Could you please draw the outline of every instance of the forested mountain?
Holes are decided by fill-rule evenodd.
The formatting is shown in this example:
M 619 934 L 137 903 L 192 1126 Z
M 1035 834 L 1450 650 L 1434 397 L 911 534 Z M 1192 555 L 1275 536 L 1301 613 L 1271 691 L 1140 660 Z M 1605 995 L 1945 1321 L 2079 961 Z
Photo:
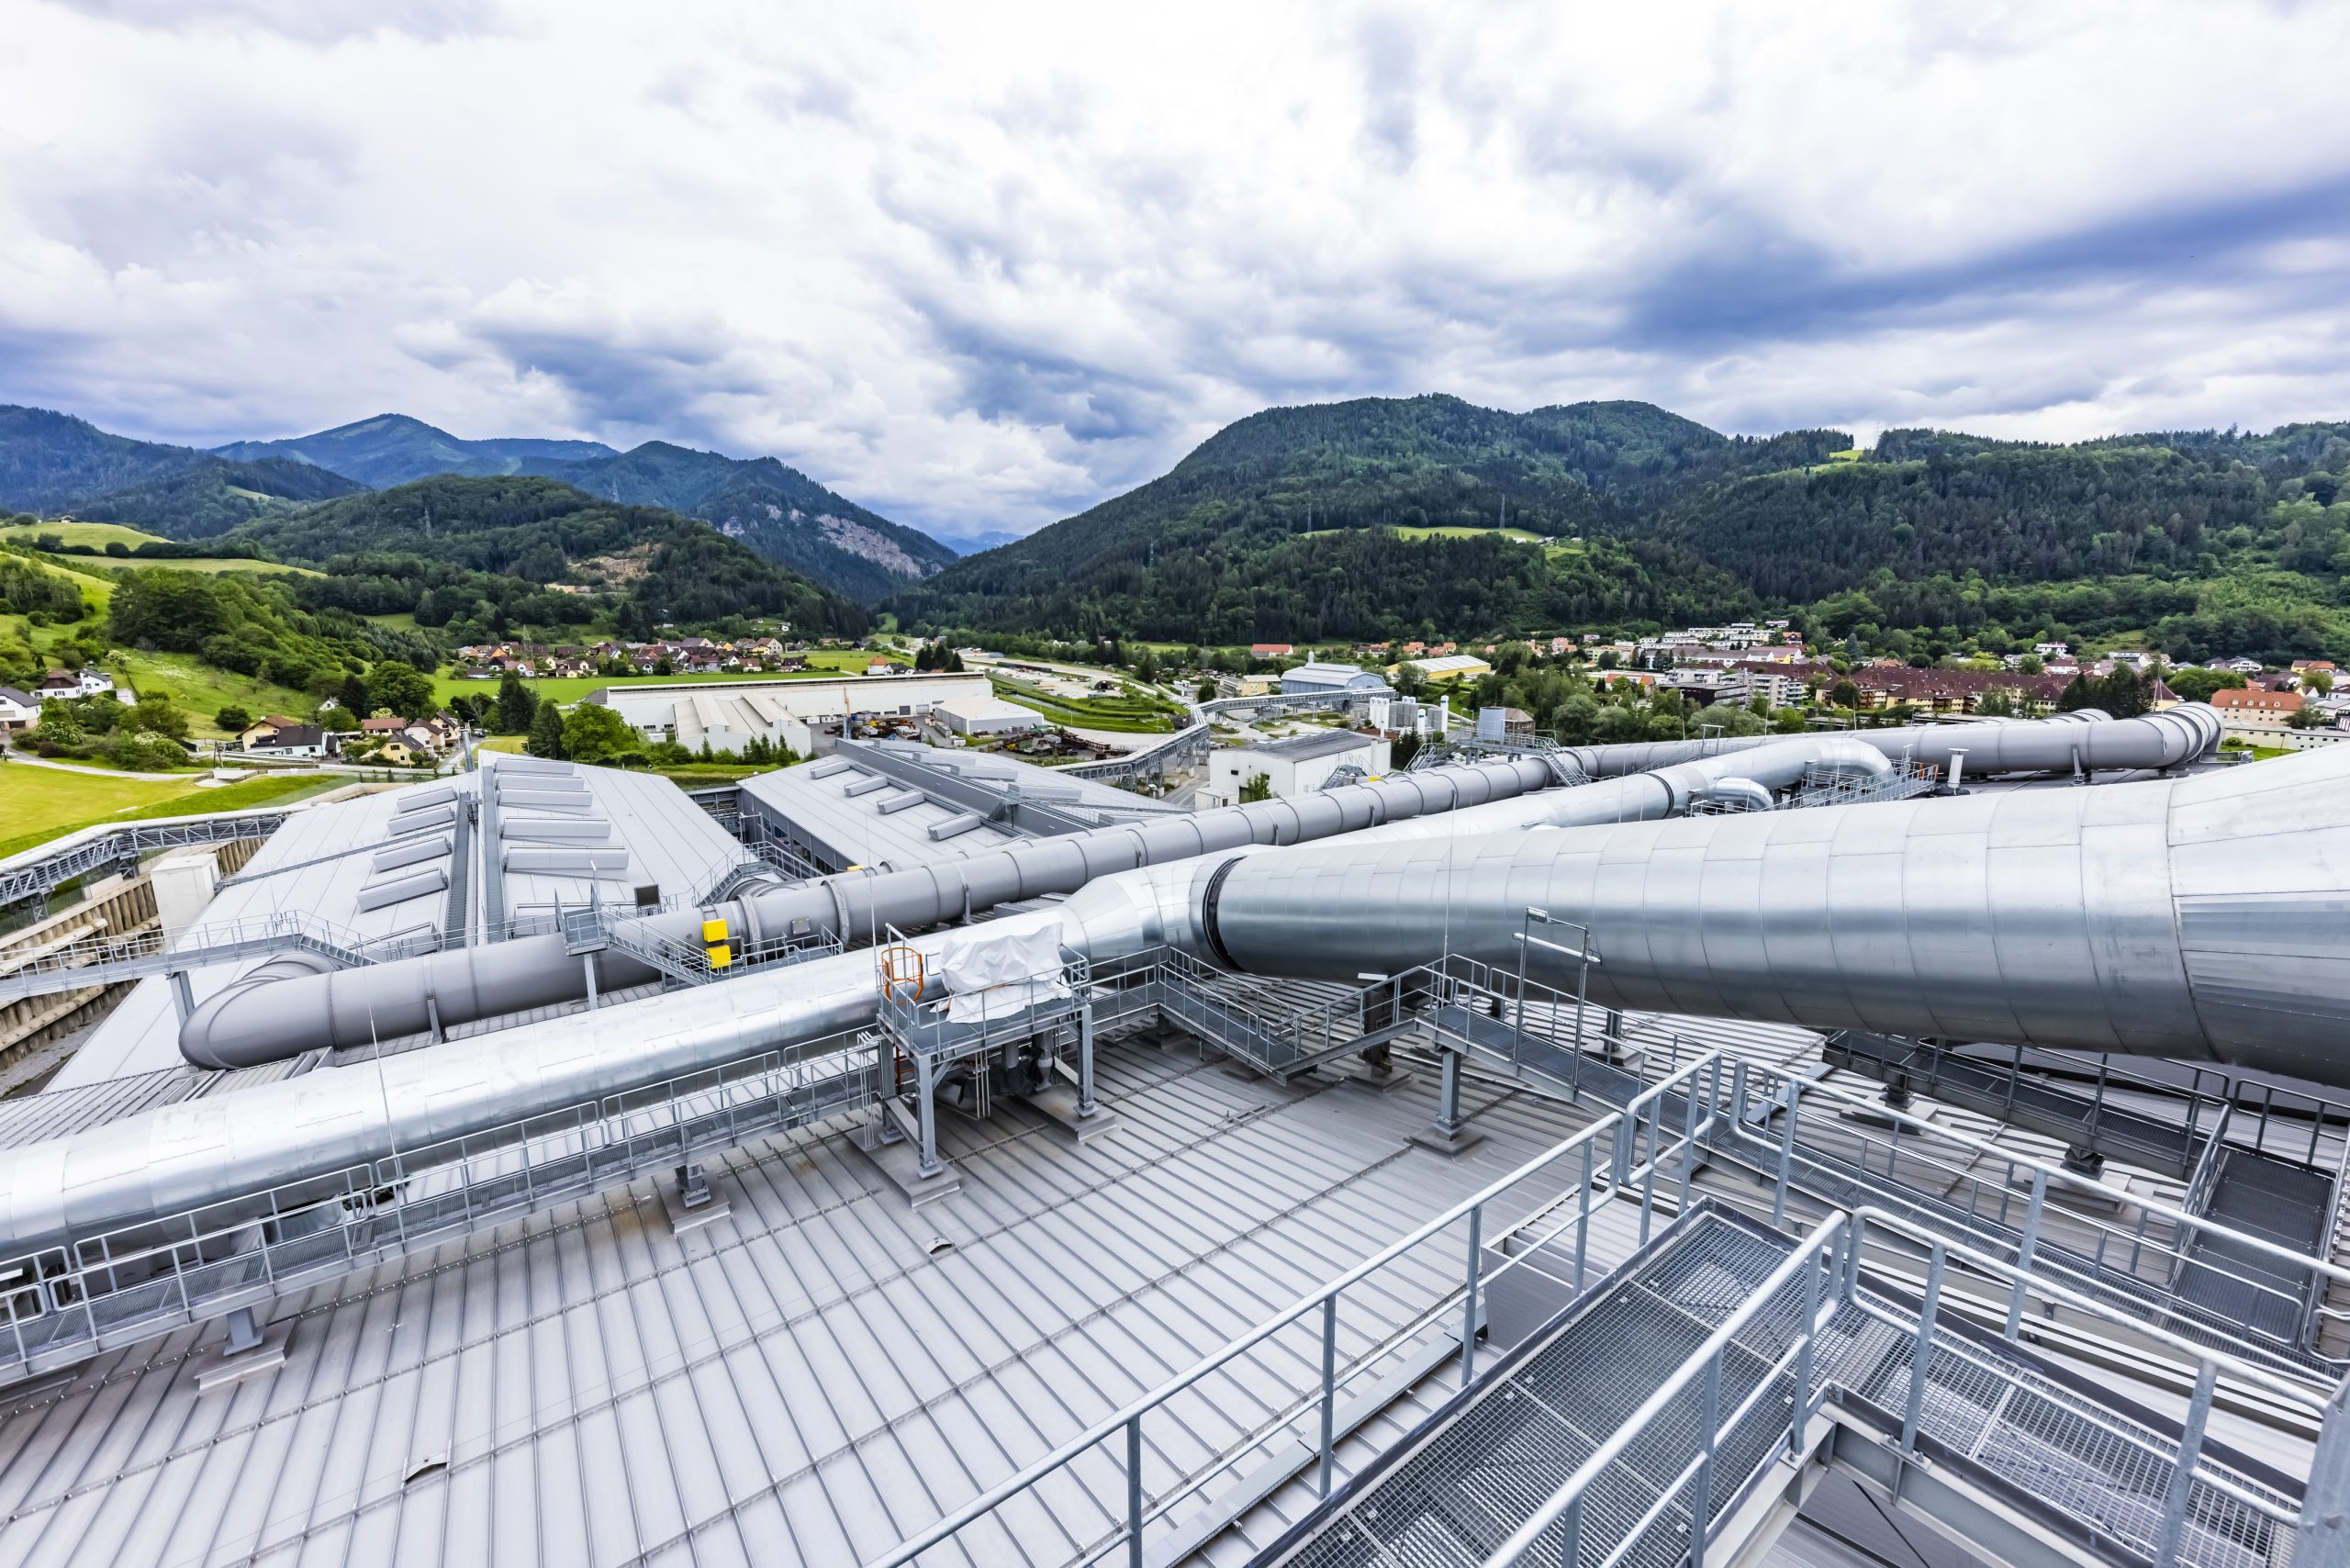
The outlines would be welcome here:
M 1646 403 L 1579 404 L 1513 415 L 1436 395 L 1266 410 L 1218 432 L 1161 478 L 1014 543 L 966 560 L 892 602 L 902 617 L 926 624 L 1091 636 L 1098 633 L 1219 643 L 1379 635 L 1400 632 L 1707 616 L 1738 607 L 1748 598 L 1733 580 L 1644 536 L 1633 526 L 1683 493 L 1740 474 L 1819 462 L 1851 442 L 1841 431 L 1803 431 L 1760 441 L 1729 438 Z M 1425 536 L 1425 529 L 1494 529 L 1503 524 L 1562 542 L 1518 542 L 1498 532 L 1466 537 Z
M 655 442 L 621 454 L 598 442 L 524 438 L 465 440 L 406 415 L 388 414 L 296 439 L 236 442 L 209 453 L 115 436 L 71 416 L 34 409 L 0 407 L 0 510 L 124 523 L 175 539 L 211 536 L 274 510 L 438 476 L 487 476 L 526 475 L 557 478 L 620 505 L 658 508 L 700 519 L 768 559 L 867 606 L 946 567 L 957 555 L 932 538 L 856 505 L 773 458 L 741 460 Z
M 317 465 L 370 487 L 382 488 L 444 473 L 480 477 L 527 472 L 531 466 L 610 457 L 614 449 L 596 442 L 524 438 L 465 440 L 406 415 L 386 414 L 306 436 L 269 441 L 245 441 L 215 449 L 218 455 L 240 462 L 278 457 Z
M 0 510 L 50 515 L 86 499 L 185 471 L 203 461 L 203 454 L 190 448 L 144 442 L 105 432 L 83 420 L 54 411 L 17 406 L 0 406 Z
M 2181 431 L 2053 446 L 1915 429 L 1889 431 L 1864 454 L 1833 431 L 1731 440 L 1646 404 L 1579 405 L 1514 415 L 1424 397 L 1266 411 L 1222 431 L 1161 478 L 1005 548 L 966 560 L 891 602 L 909 625 L 1230 643 L 1644 627 L 1770 611 L 1791 613 L 1811 633 L 1908 656 L 2011 649 L 2036 640 L 2128 640 L 2188 658 L 2350 654 L 2350 424 L 2299 424 L 2265 433 Z
M 330 470 L 280 457 L 238 463 L 207 454 L 183 469 L 103 495 L 73 508 L 80 520 L 124 523 L 175 538 L 193 539 L 218 535 L 251 519 L 299 505 L 358 493 L 365 487 Z
M 918 530 L 897 524 L 834 493 L 771 456 L 744 461 L 654 441 L 622 454 L 587 462 L 530 464 L 529 471 L 561 478 L 587 492 L 621 504 L 655 506 L 701 519 L 763 554 L 866 604 L 875 603 L 910 584 L 934 575 L 957 559 L 954 552 Z
M 649 637 L 662 622 L 698 626 L 733 618 L 781 618 L 811 635 L 861 633 L 871 620 L 862 607 L 692 520 L 661 509 L 611 504 L 551 478 L 520 476 L 493 478 L 438 477 L 254 521 L 236 532 L 276 558 L 322 567 L 330 577 L 300 583 L 308 602 L 372 613 L 413 611 L 420 626 L 447 629 L 459 642 L 496 633 L 509 624 L 586 626 L 608 608 L 624 633 Z

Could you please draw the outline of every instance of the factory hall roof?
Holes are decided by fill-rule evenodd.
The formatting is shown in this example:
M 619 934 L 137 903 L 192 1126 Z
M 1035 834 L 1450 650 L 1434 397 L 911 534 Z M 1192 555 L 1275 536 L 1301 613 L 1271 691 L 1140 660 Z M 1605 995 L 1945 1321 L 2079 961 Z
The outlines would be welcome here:
M 1231 748 L 1255 755 L 1276 756 L 1292 761 L 1304 761 L 1369 748 L 1378 744 L 1378 737 L 1343 730 L 1258 743 L 1244 747 Z
M 423 782 L 294 812 L 236 877 L 221 884 L 197 920 L 201 929 L 286 915 L 341 937 L 429 946 L 448 941 L 455 929 L 477 937 L 491 911 L 484 897 L 487 875 L 499 875 L 503 916 L 509 921 L 551 920 L 556 905 L 632 902 L 636 886 L 657 885 L 664 898 L 695 899 L 744 857 L 742 846 L 700 807 L 657 775 L 483 755 L 486 764 L 500 768 L 499 838 L 490 842 L 478 822 L 479 775 Z M 178 1049 L 178 1019 L 167 978 L 141 979 L 51 1081 L 51 1089 L 69 1089 L 125 1078 L 148 1080 L 154 1093 L 185 1068 Z M 250 957 L 188 970 L 191 998 L 198 1005 L 267 959 Z M 542 843 L 529 836 L 549 823 L 584 825 L 597 857 L 576 870 L 565 857 L 580 840 Z

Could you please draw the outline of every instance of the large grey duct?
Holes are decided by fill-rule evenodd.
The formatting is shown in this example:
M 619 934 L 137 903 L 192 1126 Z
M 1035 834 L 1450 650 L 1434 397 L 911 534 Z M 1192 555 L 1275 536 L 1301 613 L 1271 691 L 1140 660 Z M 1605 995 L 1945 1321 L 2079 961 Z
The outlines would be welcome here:
M 1007 902 L 1070 892 L 1106 874 L 1255 844 L 1292 845 L 1425 813 L 1478 805 L 1544 787 L 1555 778 L 1543 762 L 1525 760 L 1434 769 L 1316 793 L 1033 840 L 932 866 L 880 874 L 853 873 L 792 888 L 753 890 L 715 909 L 744 946 L 817 934 L 875 937 L 890 926 L 917 931 Z M 436 1015 L 442 1027 L 581 1000 L 588 993 L 585 969 L 560 935 L 548 935 L 281 981 L 268 987 L 232 986 L 196 1009 L 181 1028 L 180 1047 L 187 1060 L 207 1068 L 243 1067 L 279 1060 L 321 1047 L 352 1047 L 423 1031 Z M 602 992 L 653 980 L 658 973 L 614 948 L 588 957 Z M 672 941 L 698 941 L 702 913 L 647 917 L 648 929 Z M 532 838 L 576 823 L 527 823 Z M 526 831 L 509 820 L 506 836 Z
M 1610 1004 L 2235 1061 L 2350 1084 L 2350 842 L 2332 802 L 2350 778 L 2350 755 L 2330 751 L 2218 774 L 2130 785 L 1503 834 L 1490 837 L 1292 847 L 1150 869 L 1098 882 L 1052 913 L 1067 943 L 1101 958 L 1172 940 L 1255 972 L 1350 979 L 1367 970 L 1399 971 L 1452 948 L 1513 965 L 1526 907 L 1591 924 L 1603 962 L 1591 971 L 1593 999 Z M 874 958 L 860 952 L 186 1103 L 0 1155 L 0 1255 L 246 1194 L 868 1023 L 878 997 Z M 309 983 L 257 972 L 233 987 L 248 995 Z M 1572 983 L 1535 949 L 1537 977 Z M 297 956 L 263 967 L 281 973 L 319 961 Z
M 860 953 L 570 1015 L 521 1031 L 508 1031 L 192 1100 L 53 1141 L 0 1152 L 0 1260 L 131 1224 L 350 1168 L 621 1091 L 871 1023 L 879 998 L 874 956 Z M 281 994 L 320 958 L 299 953 L 269 962 L 230 990 Z
M 1514 967 L 1528 909 L 1589 927 L 1601 962 L 1589 972 L 1590 996 L 1605 1005 L 1942 1037 L 2220 1061 L 2350 1085 L 2350 831 L 2335 805 L 2350 775 L 2350 754 L 2331 750 L 2229 771 L 2095 790 L 2053 790 L 1391 844 L 1319 846 L 1203 863 L 1142 894 L 1136 878 L 1091 890 L 1064 907 L 1085 943 L 1129 944 L 1144 933 L 1182 943 L 1243 972 L 1330 980 L 1404 969 L 1451 951 Z M 1572 989 L 1562 961 L 1539 946 L 1528 956 L 1535 977 Z
M 2115 722 L 2095 710 L 2022 722 L 1919 725 L 1844 733 L 1846 738 L 1894 758 L 1906 757 L 1942 768 L 1958 750 L 1967 753 L 1964 770 L 1970 775 L 2167 768 L 2210 755 L 2222 738 L 2221 716 L 2207 704 L 2188 703 L 2154 714 Z M 1660 742 L 1566 748 L 1565 757 L 1595 778 L 1617 777 L 1774 745 L 1781 737 L 1758 736 Z

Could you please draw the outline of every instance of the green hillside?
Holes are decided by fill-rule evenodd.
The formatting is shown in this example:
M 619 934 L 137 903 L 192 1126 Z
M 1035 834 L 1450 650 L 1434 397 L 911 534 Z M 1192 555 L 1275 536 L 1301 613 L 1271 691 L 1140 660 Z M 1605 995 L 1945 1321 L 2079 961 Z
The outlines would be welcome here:
M 51 410 L 0 405 L 0 509 L 48 515 L 100 495 L 159 479 L 197 465 L 204 454 L 188 448 L 134 440 L 103 431 L 85 420 Z
M 956 560 L 955 553 L 916 530 L 902 526 L 841 497 L 774 458 L 740 460 L 655 441 L 616 456 L 583 463 L 533 464 L 531 470 L 563 479 L 597 497 L 621 504 L 659 507 L 703 520 L 759 554 L 868 605 L 937 573 Z
M 1511 415 L 1442 396 L 1267 410 L 1219 431 L 1163 477 L 1017 543 L 963 561 L 890 602 L 904 623 L 1089 636 L 1106 634 L 1220 643 L 1387 635 L 1400 632 L 1705 616 L 1745 602 L 1736 582 L 1649 539 L 1632 525 L 1677 496 L 1739 474 L 1818 461 L 1851 442 L 1841 431 L 1805 431 L 1758 442 L 1729 438 L 1646 403 L 1583 404 Z M 1558 538 L 1614 527 L 1621 537 L 1575 553 L 1526 549 L 1508 531 Z
M 364 487 L 326 469 L 277 457 L 240 463 L 207 455 L 187 468 L 107 493 L 79 504 L 74 510 L 77 520 L 119 523 L 176 539 L 207 538 L 220 534 L 251 519 L 303 504 L 359 493 Z
M 649 637 L 663 622 L 694 626 L 731 617 L 782 619 L 807 634 L 861 635 L 870 622 L 864 609 L 693 520 L 659 509 L 607 503 L 554 479 L 515 477 L 431 479 L 255 521 L 236 532 L 274 558 L 319 566 L 328 579 L 301 585 L 308 602 L 371 616 L 410 612 L 424 628 L 446 628 L 458 641 L 492 633 L 498 623 L 588 626 L 605 613 L 617 631 Z
M 1813 635 L 1908 657 L 2013 649 L 2036 640 L 2130 640 L 2183 657 L 2350 655 L 2350 424 L 2297 424 L 2263 434 L 2185 431 L 2050 446 L 1931 431 L 1893 430 L 1864 454 L 1839 431 L 1803 431 L 1761 440 L 1728 438 L 1645 403 L 1591 404 L 1509 414 L 1438 397 L 1268 410 L 1217 433 L 1162 478 L 905 591 L 887 607 L 909 628 L 1233 643 L 1650 627 L 1785 612 Z

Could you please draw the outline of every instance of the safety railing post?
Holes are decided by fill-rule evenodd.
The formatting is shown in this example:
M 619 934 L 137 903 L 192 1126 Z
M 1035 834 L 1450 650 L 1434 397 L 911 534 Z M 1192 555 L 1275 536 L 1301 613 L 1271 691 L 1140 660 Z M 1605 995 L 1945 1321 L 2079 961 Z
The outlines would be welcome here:
M 1684 1085 L 1684 1114 L 1679 1173 L 1676 1196 L 1676 1215 L 1687 1213 L 1693 1174 L 1697 1162 L 1696 1131 L 1700 1120 L 1696 1079 L 1694 1074 Z M 1707 1101 L 1708 1112 L 1719 1103 L 1719 1060 L 1717 1057 L 1707 1075 Z
M 2017 1276 L 2011 1290 L 2004 1334 L 2010 1344 L 2019 1340 L 2026 1297 L 2026 1286 L 2035 1256 L 2040 1227 L 2046 1199 L 2047 1177 L 2045 1170 L 2035 1170 L 2018 1249 Z
M 1463 1315 L 1461 1368 L 1461 1387 L 1466 1388 L 1473 1379 L 1475 1344 L 1477 1337 L 1482 1235 L 1482 1204 L 1473 1206 L 1470 1209 Z
M 1798 1461 L 1806 1450 L 1810 1406 L 1810 1383 L 1818 1327 L 1818 1301 L 1822 1258 L 1815 1257 L 1804 1271 L 1805 1283 L 1803 1306 L 1793 1380 L 1793 1396 L 1790 1412 L 1789 1455 Z
M 1777 1160 L 1771 1221 L 1773 1228 L 1779 1228 L 1785 1220 L 1798 1121 L 1801 1081 L 1791 1076 L 1787 1079 L 1784 1123 Z
M 1574 1257 L 1574 1292 L 1580 1297 L 1584 1283 L 1594 1190 L 1595 1166 L 1595 1143 L 1587 1141 L 1583 1145 L 1580 1193 L 1580 1208 L 1578 1216 Z
M 1713 1473 L 1718 1447 L 1723 1349 L 1718 1346 L 1707 1361 L 1703 1376 L 1700 1434 L 1702 1449 L 1690 1506 L 1691 1528 L 1690 1568 L 1704 1568 L 1713 1507 Z
M 1142 1413 L 1138 1411 L 1126 1422 L 1126 1474 L 1128 1495 L 1127 1556 L 1130 1568 L 1143 1568 L 1144 1497 L 1142 1481 Z
M 2166 1490 L 2164 1513 L 2153 1558 L 2154 1568 L 2175 1568 L 2191 1497 L 2193 1481 L 2214 1396 L 2217 1364 L 2207 1357 L 2200 1361 L 2194 1394 L 2180 1438 L 2177 1463 Z
M 1336 1334 L 1337 1295 L 1335 1292 L 1325 1299 L 1322 1327 L 1322 1388 L 1320 1403 L 1320 1430 L 1316 1495 L 1328 1496 L 1333 1480 L 1334 1454 Z
M 1912 1351 L 1907 1403 L 1900 1441 L 1901 1453 L 1906 1457 L 1914 1453 L 1923 1412 L 1926 1387 L 1930 1378 L 1934 1330 L 1947 1263 L 1946 1245 L 1937 1240 L 1931 1248 L 1927 1282 Z M 1900 1485 L 1897 1477 L 1897 1495 Z

